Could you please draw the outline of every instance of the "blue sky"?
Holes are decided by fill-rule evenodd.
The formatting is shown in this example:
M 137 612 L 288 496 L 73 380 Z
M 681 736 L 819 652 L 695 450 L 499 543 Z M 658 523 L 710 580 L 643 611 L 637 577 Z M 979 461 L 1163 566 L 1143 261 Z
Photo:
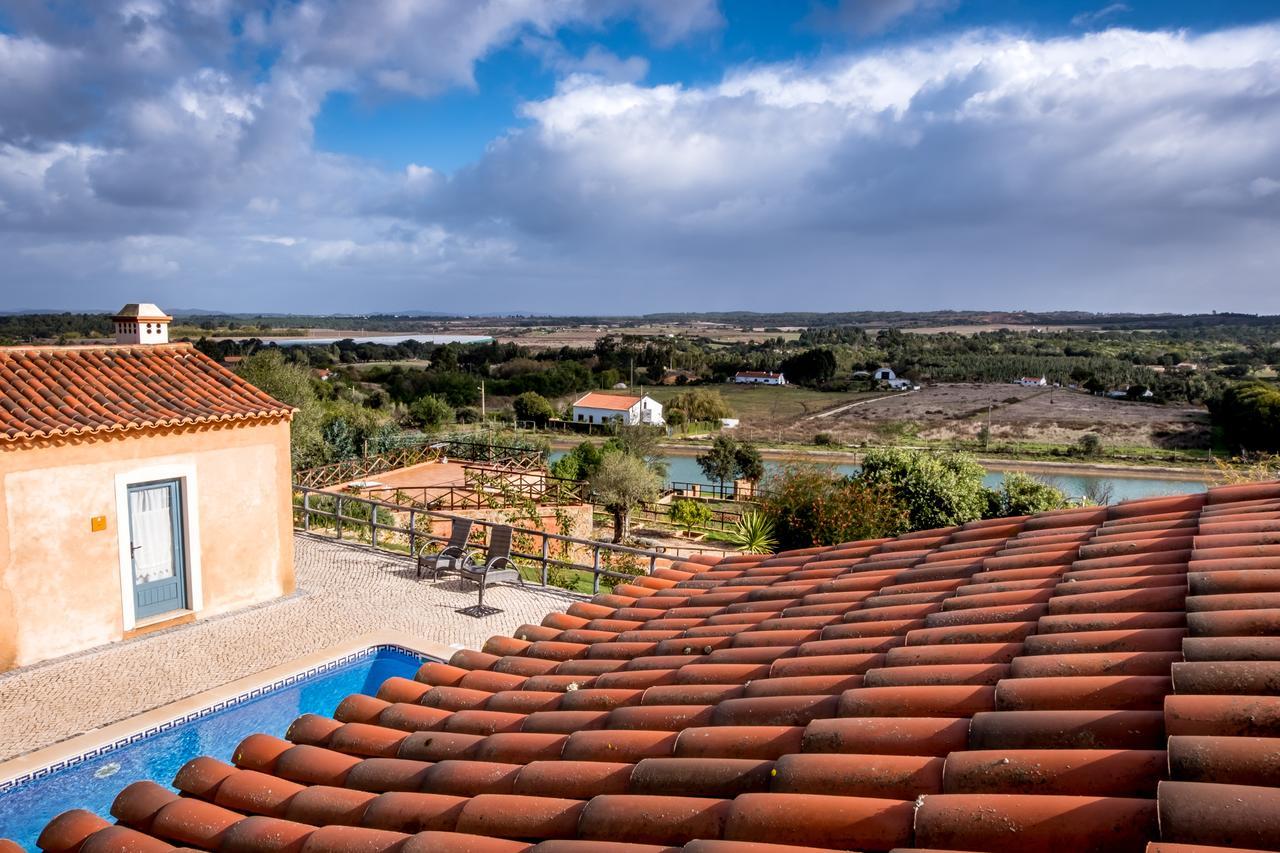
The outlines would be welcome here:
M 1042 37 L 1067 35 L 1114 26 L 1208 31 L 1276 18 L 1276 4 L 1262 0 L 1207 2 L 1203 0 L 1151 0 L 1129 3 L 1005 0 L 945 4 L 890 20 L 884 27 L 866 32 L 830 26 L 822 17 L 823 9 L 834 11 L 834 3 L 810 5 L 796 0 L 727 0 L 720 4 L 723 24 L 667 45 L 655 45 L 633 20 L 619 20 L 605 27 L 564 27 L 553 35 L 569 55 L 582 56 L 595 47 L 619 57 L 642 57 L 647 64 L 644 82 L 695 85 L 717 81 L 733 66 L 812 59 L 848 51 L 866 51 L 974 27 L 1011 29 Z M 327 98 L 316 120 L 316 143 L 323 150 L 369 158 L 393 169 L 421 162 L 446 173 L 479 158 L 488 142 L 510 128 L 524 126 L 518 112 L 519 103 L 551 96 L 559 75 L 523 43 L 500 46 L 474 64 L 475 85 L 459 85 L 431 99 L 335 92 Z
M 545 312 L 763 309 L 945 308 L 1280 311 L 1273 273 L 1280 256 L 1280 15 L 1274 2 L 929 0 L 246 0 L 0 0 L 0 215 L 0 255 L 7 264 L 0 308 L 107 308 L 123 300 L 231 310 Z

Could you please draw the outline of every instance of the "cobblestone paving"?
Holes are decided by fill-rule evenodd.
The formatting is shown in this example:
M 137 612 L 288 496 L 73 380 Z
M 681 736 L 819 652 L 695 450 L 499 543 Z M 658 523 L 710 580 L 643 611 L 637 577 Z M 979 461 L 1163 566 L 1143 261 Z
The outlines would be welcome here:
M 297 593 L 284 599 L 0 675 L 0 760 L 10 758 L 309 654 L 352 637 L 383 629 L 401 630 L 421 639 L 477 649 L 494 634 L 510 634 L 522 623 L 538 624 L 547 613 L 562 610 L 581 597 L 560 590 L 499 585 L 486 590 L 486 603 L 503 609 L 502 613 L 477 620 L 455 611 L 476 602 L 475 586 L 456 579 L 418 581 L 410 559 L 301 534 L 296 539 Z

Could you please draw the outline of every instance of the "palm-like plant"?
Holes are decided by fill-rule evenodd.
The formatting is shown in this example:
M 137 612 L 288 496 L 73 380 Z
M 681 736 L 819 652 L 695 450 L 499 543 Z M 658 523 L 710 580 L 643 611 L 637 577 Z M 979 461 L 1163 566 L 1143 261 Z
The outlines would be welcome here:
M 746 553 L 757 554 L 772 553 L 777 544 L 773 519 L 762 513 L 755 511 L 748 511 L 743 514 L 727 536 L 730 542 L 739 547 Z

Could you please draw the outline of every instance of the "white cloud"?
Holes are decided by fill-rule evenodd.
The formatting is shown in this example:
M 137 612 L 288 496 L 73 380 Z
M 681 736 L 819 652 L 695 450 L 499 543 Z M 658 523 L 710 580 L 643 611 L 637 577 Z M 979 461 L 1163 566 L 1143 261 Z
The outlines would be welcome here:
M 0 242 L 15 305 L 129 301 L 136 276 L 154 277 L 171 304 L 261 308 L 612 311 L 686 308 L 1035 307 L 1280 309 L 1271 277 L 1280 255 L 1280 26 L 1258 26 L 1201 35 L 1116 29 L 1049 40 L 981 30 L 800 62 L 744 66 L 707 85 L 645 85 L 640 63 L 601 52 L 547 52 L 565 76 L 552 96 L 522 106 L 522 126 L 495 137 L 477 161 L 449 176 L 420 161 L 396 170 L 314 150 L 311 125 L 328 92 L 367 85 L 422 92 L 469 81 L 471 64 L 494 45 L 569 24 L 589 30 L 614 15 L 636 14 L 661 38 L 687 38 L 717 24 L 716 5 L 532 0 L 454 5 L 408 1 L 370 3 L 370 21 L 328 0 L 302 0 L 277 20 L 246 23 L 257 44 L 285 46 L 285 57 L 266 75 L 249 78 L 216 61 L 222 40 L 212 22 L 234 4 L 191 0 L 113 12 L 112 21 L 129 23 L 118 49 L 32 26 L 31 35 L 0 36 L 0 72 L 33 59 L 19 86 L 0 92 Z M 37 106 L 66 104 L 94 66 L 110 84 L 111 97 L 82 114 L 39 116 Z M 205 37 L 172 39 L 175 15 Z M 466 44 L 448 44 L 463 28 Z
M 498 220 L 584 264 L 606 263 L 598 248 L 607 245 L 613 267 L 666 268 L 677 262 L 675 277 L 697 282 L 704 304 L 743 303 L 744 293 L 758 287 L 778 305 L 778 282 L 797 275 L 812 288 L 786 291 L 809 307 L 831 307 L 843 266 L 897 279 L 913 266 L 932 263 L 913 288 L 933 300 L 951 300 L 944 282 L 956 286 L 964 304 L 1003 304 L 1014 287 L 1079 306 L 1087 293 L 1116 302 L 1115 283 L 1124 280 L 1126 307 L 1142 308 L 1143 293 L 1167 297 L 1167 259 L 1181 257 L 1178 279 L 1233 280 L 1246 306 L 1263 291 L 1256 273 L 1225 274 L 1241 241 L 1269 234 L 1266 255 L 1280 254 L 1273 235 L 1277 212 L 1257 180 L 1280 161 L 1280 27 L 1260 27 L 1200 36 L 1120 30 L 1047 40 L 980 32 L 820 62 L 746 68 L 709 87 L 645 86 L 574 77 L 550 98 L 524 107 L 533 126 L 495 143 L 483 159 L 426 195 L 401 196 L 387 211 L 467 227 Z M 1188 289 L 1184 299 L 1203 305 L 1207 294 Z M 1084 279 L 1080 251 L 1089 255 Z
M 260 42 L 282 45 L 284 61 L 292 66 L 325 68 L 371 82 L 375 87 L 398 93 L 424 95 L 452 86 L 473 86 L 473 65 L 492 50 L 522 34 L 550 37 L 561 26 L 597 27 L 620 17 L 635 17 L 654 41 L 665 46 L 723 24 L 716 0 L 476 0 L 462 3 L 443 3 L 438 0 L 368 0 L 359 4 L 334 0 L 303 0 L 295 5 L 253 15 L 245 30 Z

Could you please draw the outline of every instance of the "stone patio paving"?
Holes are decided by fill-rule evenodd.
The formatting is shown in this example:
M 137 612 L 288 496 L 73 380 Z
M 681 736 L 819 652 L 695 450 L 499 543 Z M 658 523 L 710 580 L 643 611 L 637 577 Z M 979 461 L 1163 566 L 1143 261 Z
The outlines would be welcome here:
M 522 623 L 538 624 L 547 613 L 564 609 L 580 597 L 555 588 L 496 586 L 486 591 L 486 601 L 504 612 L 478 620 L 455 611 L 476 601 L 475 587 L 453 578 L 436 582 L 416 580 L 414 564 L 407 558 L 303 534 L 296 537 L 297 593 L 284 599 L 0 675 L 0 761 L 34 750 L 300 657 L 363 634 L 386 629 L 399 630 L 428 641 L 478 649 L 493 634 L 510 634 Z

